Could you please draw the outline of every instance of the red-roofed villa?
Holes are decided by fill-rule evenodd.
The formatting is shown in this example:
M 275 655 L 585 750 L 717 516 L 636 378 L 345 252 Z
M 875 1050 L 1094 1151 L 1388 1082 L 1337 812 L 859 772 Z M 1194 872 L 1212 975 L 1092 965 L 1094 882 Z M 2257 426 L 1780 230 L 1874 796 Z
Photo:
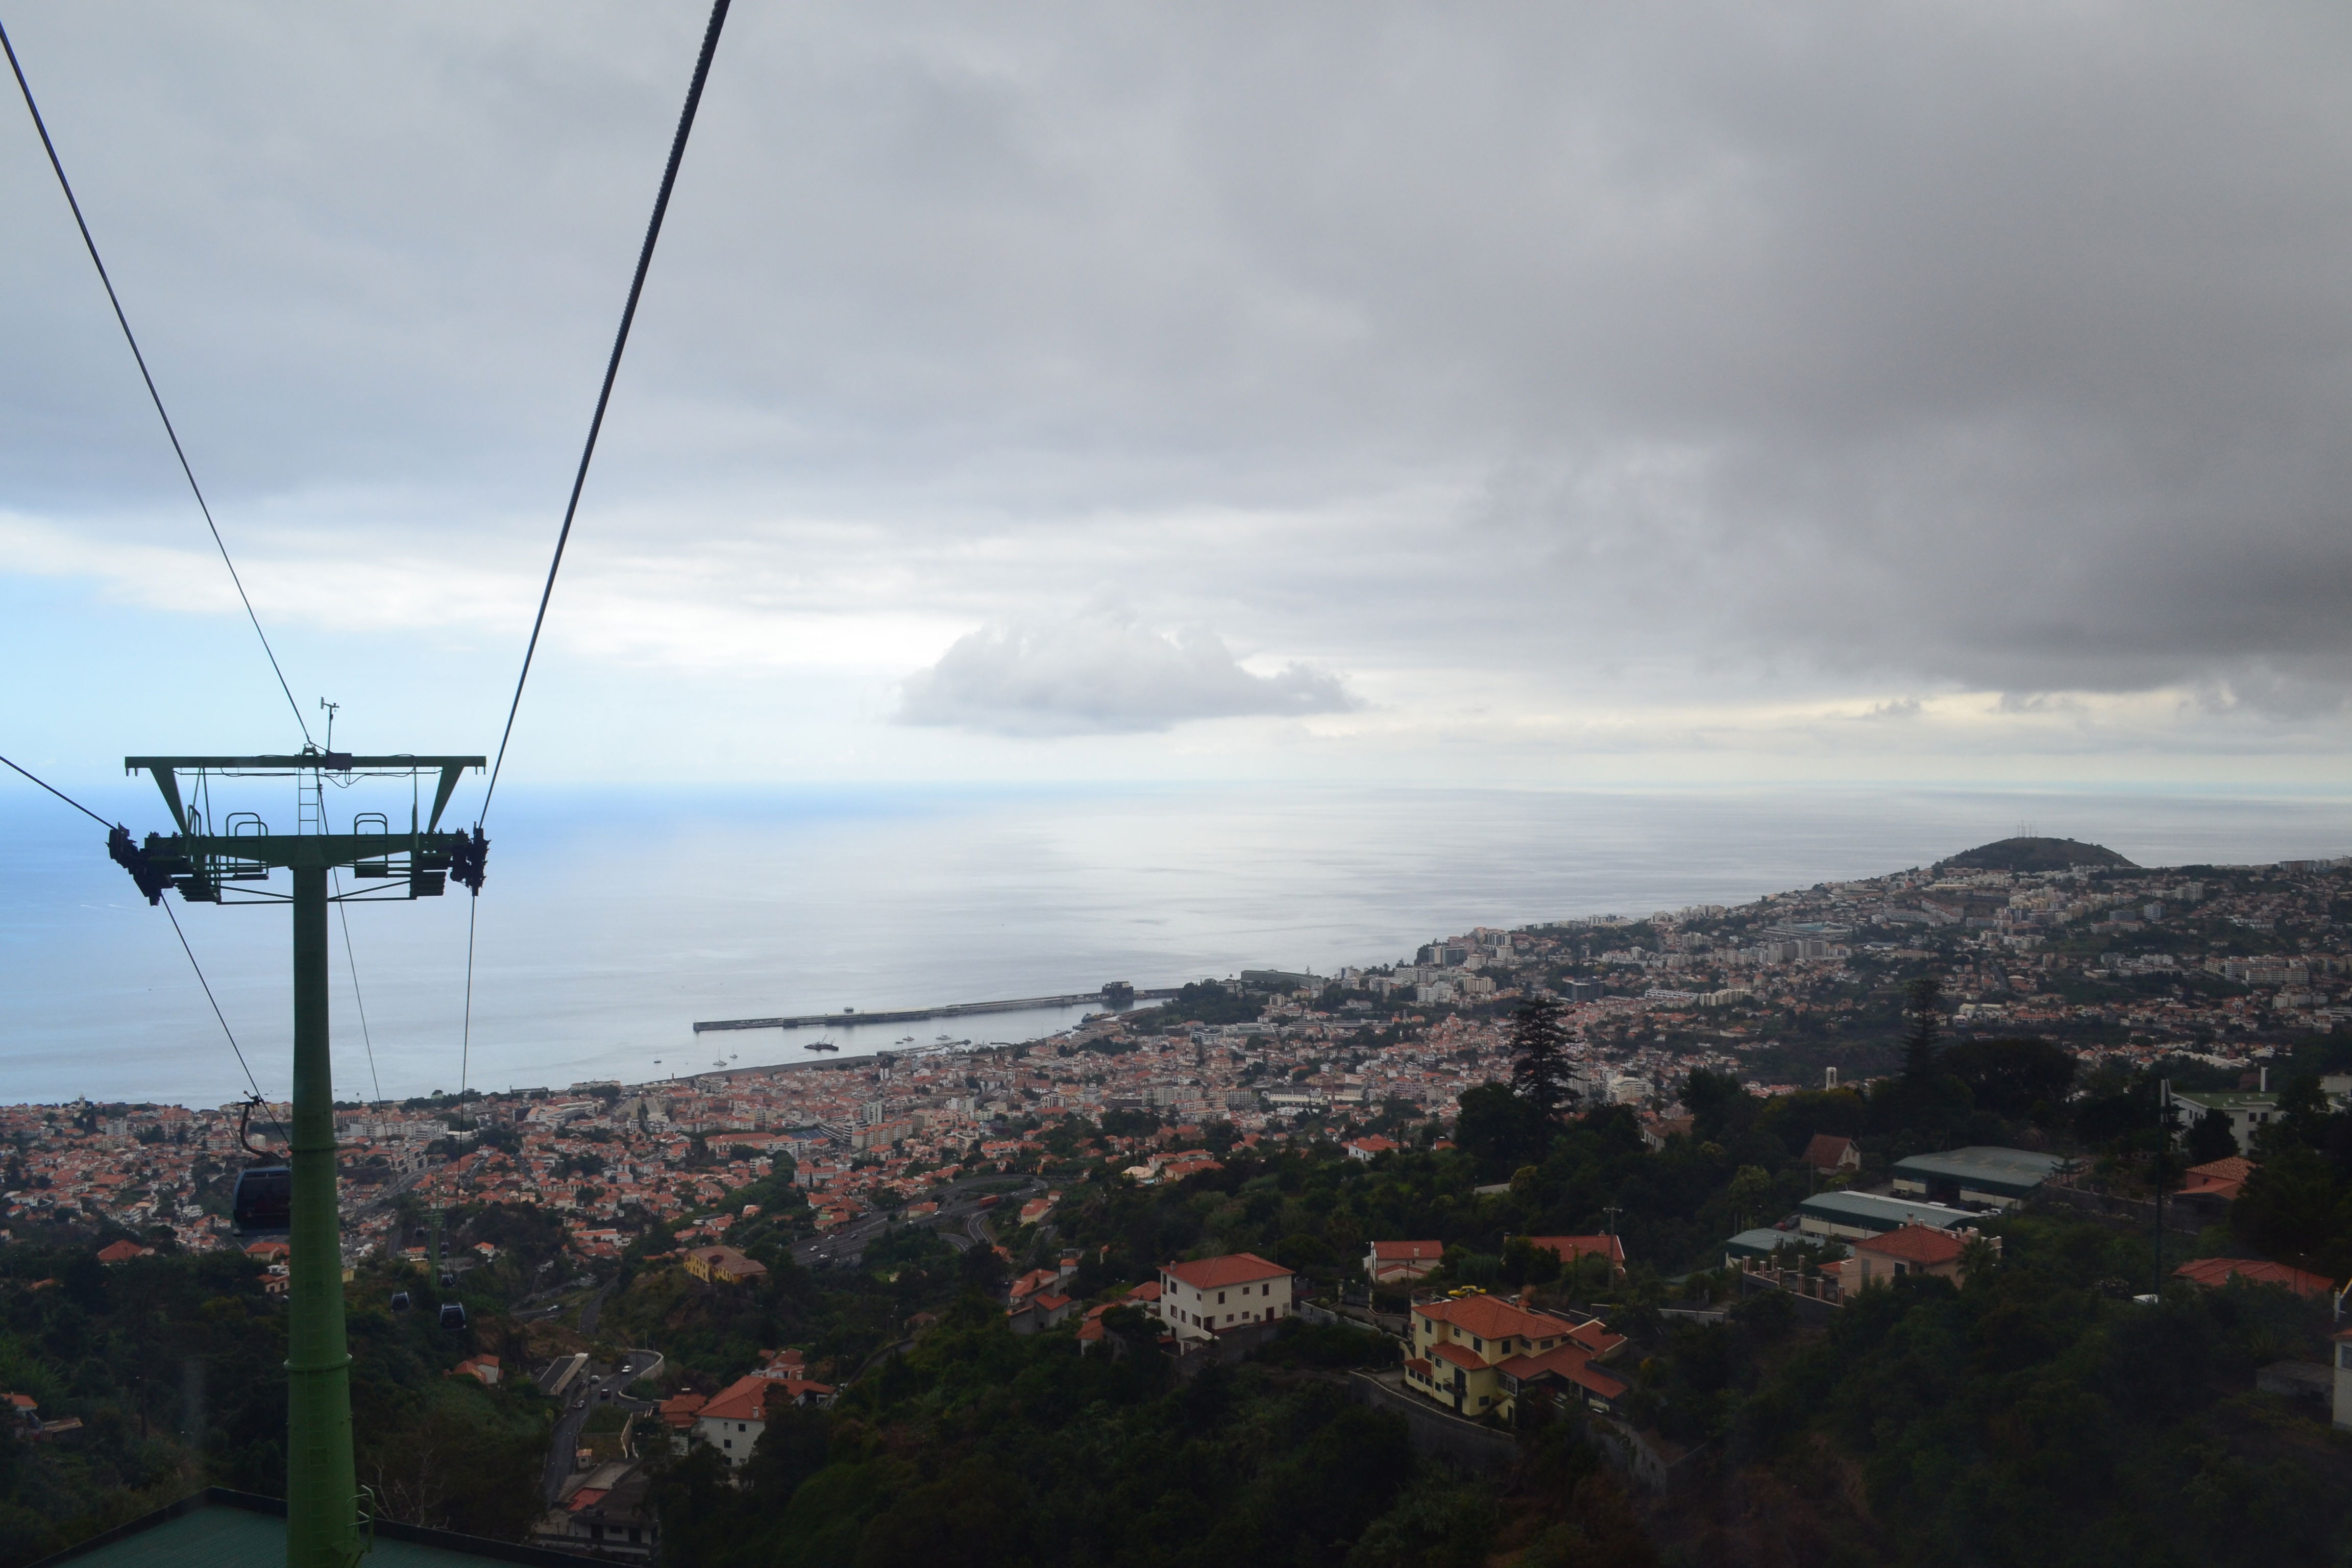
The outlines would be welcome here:
M 1244 1253 L 1164 1265 L 1160 1270 L 1159 1316 L 1170 1326 L 1180 1344 L 1211 1339 L 1220 1332 L 1254 1323 L 1277 1321 L 1292 1314 L 1292 1271 L 1255 1255 Z
M 1404 1362 L 1406 1387 L 1462 1415 L 1509 1419 L 1523 1391 L 1546 1386 L 1605 1410 L 1627 1391 L 1627 1384 L 1594 1365 L 1627 1342 L 1597 1320 L 1577 1321 L 1496 1296 L 1478 1295 L 1415 1304 Z
M 1416 1280 L 1435 1270 L 1441 1264 L 1445 1244 L 1436 1240 L 1415 1241 L 1372 1241 L 1362 1264 L 1367 1278 L 1376 1285 Z

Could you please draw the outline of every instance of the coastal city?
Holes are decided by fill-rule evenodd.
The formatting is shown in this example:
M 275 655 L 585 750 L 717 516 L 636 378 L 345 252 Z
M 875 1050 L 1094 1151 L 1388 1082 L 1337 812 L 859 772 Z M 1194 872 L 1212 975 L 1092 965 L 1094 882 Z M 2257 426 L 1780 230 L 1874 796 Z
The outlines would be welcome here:
M 816 1236 L 976 1173 L 1037 1170 L 1059 1128 L 1081 1129 L 1087 1155 L 1153 1183 L 1170 1169 L 1171 1145 L 1326 1138 L 1406 1142 L 1452 1122 L 1464 1090 L 1507 1077 L 1512 1011 L 1530 995 L 1560 1001 L 1580 1103 L 1632 1106 L 1654 1131 L 1680 1121 L 1679 1087 L 1695 1068 L 1727 1074 L 1761 1097 L 1874 1080 L 1895 1068 L 1902 983 L 1918 973 L 1940 977 L 1952 1037 L 2038 1036 L 2074 1054 L 2084 1080 L 2101 1068 L 2143 1069 L 2169 1061 L 2237 1072 L 2259 1098 L 2271 1059 L 2346 1022 L 2352 858 L 2151 870 L 2105 862 L 2021 870 L 1962 857 L 1930 868 L 1776 894 L 1737 908 L 1710 906 L 1458 933 L 1390 962 L 1319 975 L 1267 969 L 1187 985 L 1164 1003 L 1106 1009 L 1055 1035 L 1012 1047 L 939 1037 L 850 1059 L 802 1050 L 803 1060 L 639 1083 L 597 1082 L 339 1109 L 347 1258 L 418 1249 L 398 1227 L 401 1206 L 498 1202 L 536 1205 L 559 1216 L 581 1260 L 616 1258 L 631 1237 L 657 1226 L 717 1239 L 731 1222 L 728 1194 L 770 1176 L 783 1155 L 808 1207 L 800 1222 Z M 233 1246 L 227 1209 L 236 1171 L 282 1147 L 283 1106 L 79 1104 L 6 1107 L 4 1235 L 13 1240 L 96 1222 L 191 1251 Z
M 2352 15 L 2330 6 L 1328 6 L 142 5 L 55 0 L 6 10 L 0 579 L 11 686 L 0 769 L 0 1568 L 454 1568 L 475 1563 L 701 1568 L 2352 1568 L 2352 530 L 2343 525 Z
M 1254 1400 L 1332 1424 L 1350 1403 L 1463 1498 L 1565 1446 L 1594 1477 L 1508 1504 L 1520 1524 L 1446 1527 L 1457 1542 L 1515 1529 L 1612 1530 L 1641 1563 L 1651 1540 L 1738 1562 L 1676 1496 L 1727 1484 L 1725 1407 L 1693 1379 L 1729 1354 L 1763 1372 L 1782 1344 L 1835 1346 L 1841 1321 L 2045 1295 L 2053 1258 L 2077 1274 L 2068 1324 L 2161 1305 L 2273 1402 L 2262 1418 L 2313 1451 L 2352 1416 L 2326 1315 L 2352 1248 L 2276 1195 L 2325 1174 L 2352 1113 L 2344 918 L 2352 913 L 2352 858 L 2146 870 L 2097 846 L 2023 836 L 1897 873 L 1719 905 L 1475 928 L 1327 974 L 1267 967 L 1147 991 L 1118 979 L 1077 1024 L 1022 1043 L 907 1034 L 887 1049 L 845 1056 L 806 1019 L 776 1030 L 781 1063 L 336 1108 L 342 1287 L 357 1352 L 356 1461 L 391 1521 L 614 1563 L 706 1563 L 710 1542 L 762 1540 L 849 1477 L 883 1412 L 897 1442 L 950 1440 L 929 1409 L 978 1360 L 1006 1370 L 1028 1444 L 1050 1444 L 1057 1378 L 1176 1412 L 1217 1366 Z M 155 1301 L 179 1301 L 183 1384 L 231 1381 L 223 1406 L 184 1393 L 173 1419 L 227 1486 L 269 1484 L 278 1411 L 259 1367 L 295 1302 L 287 1225 L 263 1206 L 290 1109 L 257 1100 L 215 1108 L 87 1102 L 7 1108 L 0 1313 L 55 1346 Z M 89 1500 L 25 1536 L 37 1544 L 85 1533 L 137 1496 L 114 1484 L 131 1407 L 151 1421 L 170 1408 L 134 1369 L 67 1379 L 26 1369 L 8 1394 L 30 1462 Z M 1030 1482 L 1098 1494 L 1074 1452 Z M 1115 1461 L 1124 1486 L 1176 1484 L 1155 1457 Z M 1836 1363 L 1853 1379 L 1885 1375 L 1848 1346 Z

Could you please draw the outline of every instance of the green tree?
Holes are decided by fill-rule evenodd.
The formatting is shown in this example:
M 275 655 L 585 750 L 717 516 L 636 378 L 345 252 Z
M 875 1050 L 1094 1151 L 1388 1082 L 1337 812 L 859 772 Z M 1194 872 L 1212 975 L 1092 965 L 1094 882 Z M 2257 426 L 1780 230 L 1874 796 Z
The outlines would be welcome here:
M 1551 1131 L 1546 1116 L 1535 1104 L 1505 1085 L 1488 1082 L 1463 1093 L 1454 1132 L 1454 1142 L 1474 1160 L 1488 1178 L 1516 1170 L 1523 1162 L 1542 1156 Z
M 1695 1139 L 1703 1143 L 1726 1143 L 1751 1124 L 1759 1110 L 1755 1097 L 1749 1096 L 1738 1081 L 1727 1074 L 1696 1068 L 1686 1078 L 1681 1097 L 1693 1117 Z
M 1738 1169 L 1726 1189 L 1726 1197 L 1740 1215 L 1740 1224 L 1745 1226 L 1750 1218 L 1770 1196 L 1772 1183 L 1769 1173 L 1759 1165 L 1743 1165 Z
M 1905 1037 L 1905 1076 L 1915 1081 L 1923 1081 L 1935 1071 L 1942 1022 L 1942 985 L 1934 974 L 1921 974 L 1906 985 L 1906 1010 L 1912 1021 Z
M 2331 1167 L 2321 1156 L 2299 1143 L 2284 1142 L 2269 1150 L 2231 1210 L 2231 1226 L 2239 1238 L 2264 1256 L 2308 1258 L 2330 1249 L 2341 1251 L 2344 1217 Z
M 2200 1164 L 2236 1155 L 2240 1151 L 2229 1115 L 2221 1110 L 2209 1110 L 2189 1127 L 2186 1142 L 2187 1157 L 2191 1164 Z
M 1553 998 L 1538 996 L 1521 1003 L 1511 1022 L 1508 1043 L 1513 1061 L 1512 1089 L 1538 1110 L 1547 1121 L 1556 1116 L 1578 1097 L 1569 1083 L 1570 1073 L 1567 1051 L 1570 1037 L 1562 1005 Z
M 1945 1050 L 1937 1063 L 1940 1070 L 1957 1078 L 1969 1088 L 1976 1107 L 2007 1117 L 2021 1119 L 2064 1104 L 2075 1076 L 2075 1062 L 2072 1054 L 2041 1038 L 1962 1040 Z

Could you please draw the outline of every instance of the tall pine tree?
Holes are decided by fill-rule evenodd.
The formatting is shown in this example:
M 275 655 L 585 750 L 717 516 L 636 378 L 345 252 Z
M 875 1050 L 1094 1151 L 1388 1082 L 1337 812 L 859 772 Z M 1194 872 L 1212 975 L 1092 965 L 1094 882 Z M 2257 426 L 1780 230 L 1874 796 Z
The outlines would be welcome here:
M 1906 1008 L 1911 1016 L 1911 1025 L 1906 1036 L 1905 1076 L 1914 1081 L 1924 1081 L 1934 1070 L 1942 1021 L 1942 988 L 1939 981 L 1933 974 L 1924 974 L 1911 981 L 1906 987 Z
M 1538 996 L 1523 1001 L 1514 1017 L 1508 1037 L 1513 1060 L 1512 1089 L 1549 1120 L 1578 1098 L 1570 1085 L 1570 1068 L 1567 1055 L 1570 1035 L 1561 1005 L 1556 999 Z

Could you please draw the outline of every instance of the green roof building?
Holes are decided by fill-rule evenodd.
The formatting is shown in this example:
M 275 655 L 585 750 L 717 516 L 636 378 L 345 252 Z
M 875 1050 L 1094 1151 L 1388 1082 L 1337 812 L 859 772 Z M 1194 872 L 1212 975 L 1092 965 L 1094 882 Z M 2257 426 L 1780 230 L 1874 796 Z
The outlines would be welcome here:
M 2061 1157 L 1998 1146 L 1973 1146 L 1957 1150 L 1910 1156 L 1896 1163 L 1892 1170 L 1894 1189 L 1898 1195 L 1982 1207 L 2007 1208 L 2029 1196 L 2070 1163 Z
M 1742 1231 L 1727 1240 L 1724 1245 L 1726 1265 L 1751 1258 L 1769 1258 L 1786 1247 L 1802 1244 L 1818 1248 L 1822 1247 L 1822 1237 L 1768 1227 L 1760 1227 Z M 1835 1257 L 1845 1249 L 1832 1245 L 1826 1248 L 1825 1256 Z
M 1864 1240 L 1915 1223 L 1943 1230 L 1963 1227 L 1978 1217 L 1969 1212 L 1926 1202 L 1878 1194 L 1832 1191 L 1805 1198 L 1797 1210 L 1801 1232 L 1809 1237 L 1832 1237 L 1847 1240 Z
M 287 1525 L 284 1501 L 215 1488 L 117 1528 L 42 1561 L 36 1568 L 69 1564 L 76 1568 L 283 1568 L 287 1561 Z M 382 1521 L 372 1528 L 368 1552 L 359 1560 L 365 1568 L 476 1568 L 484 1563 L 520 1564 L 530 1568 L 574 1568 L 590 1560 L 576 1554 Z

